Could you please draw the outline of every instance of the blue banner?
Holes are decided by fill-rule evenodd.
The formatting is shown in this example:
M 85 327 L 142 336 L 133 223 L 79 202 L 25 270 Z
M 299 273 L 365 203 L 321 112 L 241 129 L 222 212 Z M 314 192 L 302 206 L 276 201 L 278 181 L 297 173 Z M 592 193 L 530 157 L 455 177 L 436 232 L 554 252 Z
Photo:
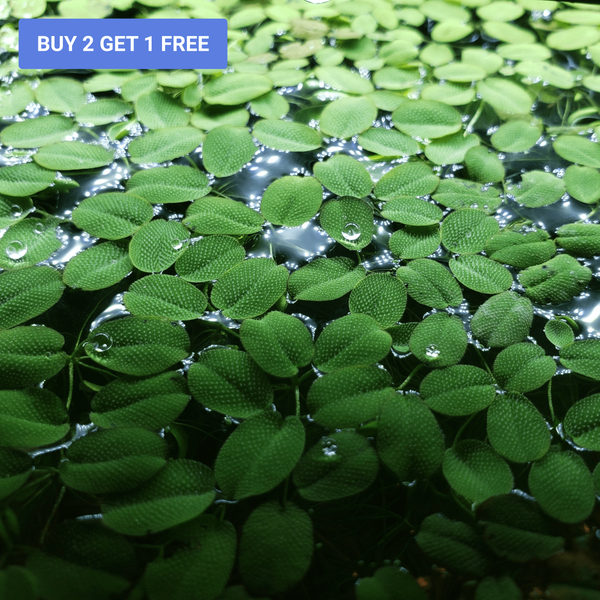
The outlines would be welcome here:
M 19 24 L 19 67 L 25 69 L 225 69 L 227 65 L 227 19 L 20 19 Z

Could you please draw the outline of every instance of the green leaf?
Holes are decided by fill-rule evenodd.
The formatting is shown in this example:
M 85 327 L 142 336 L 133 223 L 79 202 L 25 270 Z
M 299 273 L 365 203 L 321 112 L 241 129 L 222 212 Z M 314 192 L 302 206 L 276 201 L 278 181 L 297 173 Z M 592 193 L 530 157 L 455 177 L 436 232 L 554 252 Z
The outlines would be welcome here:
M 440 165 L 450 164 L 463 162 L 470 149 L 479 146 L 480 140 L 476 135 L 472 134 L 465 136 L 459 132 L 454 134 L 436 139 L 425 147 L 425 155 L 429 160 L 435 164 Z
M 444 220 L 441 226 L 441 233 L 442 243 L 450 252 L 462 254 L 474 254 L 483 250 L 487 241 L 499 231 L 498 221 L 481 210 L 466 208 L 451 213 Z
M 444 475 L 453 489 L 469 500 L 476 502 L 482 502 L 492 496 L 510 492 L 513 486 L 513 476 L 507 463 L 487 444 L 477 440 L 462 440 L 453 447 L 447 449 L 445 453 L 442 468 Z
M 127 191 L 143 198 L 153 204 L 160 204 L 186 202 L 192 201 L 207 195 L 211 188 L 206 174 L 197 169 L 176 165 L 164 168 L 155 168 L 139 171 L 132 176 L 126 183 Z
M 20 390 L 6 390 L 0 391 L 0 435 L 4 447 L 34 448 L 54 443 L 63 438 L 69 430 L 68 416 L 62 400 L 48 389 L 30 387 Z
M 209 132 L 203 145 L 203 163 L 207 171 L 218 177 L 226 177 L 234 174 L 241 170 L 243 166 L 250 162 L 257 149 L 247 128 L 224 125 L 214 129 Z
M 529 489 L 539 503 L 543 511 L 552 517 L 564 523 L 577 523 L 588 518 L 591 513 L 595 503 L 592 476 L 582 457 L 572 451 L 561 451 L 554 445 L 543 458 L 533 463 L 529 475 Z
M 526 152 L 536 144 L 542 133 L 542 127 L 525 120 L 516 119 L 507 122 L 500 126 L 496 132 L 492 134 L 491 141 L 494 147 L 501 152 Z
M 562 135 L 557 138 L 552 143 L 554 151 L 562 158 L 571 162 L 584 166 L 595 168 L 600 168 L 600 145 L 596 142 L 590 141 L 584 137 L 577 135 Z
M 270 148 L 278 150 L 297 152 L 303 152 L 320 148 L 322 141 L 321 135 L 314 129 L 306 125 L 289 121 L 270 119 L 261 119 L 254 126 L 252 134 L 263 144 Z
M 415 100 L 401 104 L 393 113 L 392 117 L 395 127 L 407 135 L 421 139 L 431 139 L 440 138 L 462 130 L 462 122 L 460 113 L 455 109 L 441 102 L 430 100 Z
M 475 88 L 469 85 L 452 83 L 445 82 L 445 83 L 427 85 L 422 88 L 420 98 L 427 100 L 432 100 L 442 102 L 451 106 L 462 106 L 472 102 L 475 98 Z
M 513 114 L 526 115 L 530 113 L 533 102 L 532 98 L 527 91 L 517 84 L 507 79 L 503 79 L 498 77 L 489 77 L 484 80 L 478 82 L 476 88 L 477 92 L 485 102 L 491 106 L 500 116 Z
M 213 515 L 202 515 L 197 518 L 173 529 L 173 533 L 180 542 L 186 543 L 185 547 L 179 549 L 172 555 L 165 559 L 161 557 L 148 564 L 145 576 L 145 583 L 151 600 L 165 600 L 174 596 L 181 600 L 194 600 L 198 595 L 198 589 L 202 589 L 203 598 L 214 599 L 220 596 L 230 575 L 234 563 L 237 540 L 234 527 L 228 521 L 220 521 Z
M 451 521 L 440 514 L 431 514 L 423 520 L 416 541 L 420 549 L 437 563 L 446 567 L 478 578 L 482 576 L 490 565 L 481 536 L 465 523 L 458 521 Z
M 34 218 L 27 218 L 12 225 L 0 239 L 0 267 L 9 270 L 30 267 L 50 257 L 54 252 L 62 247 L 62 242 L 57 236 L 57 230 L 58 218 L 51 217 L 45 220 Z
M 17 80 L 13 82 L 9 88 L 3 88 L 0 92 L 0 117 L 13 116 L 23 111 L 30 103 L 34 101 L 34 95 L 28 81 Z
M 577 401 L 567 412 L 564 419 L 564 425 L 565 431 L 572 439 L 579 446 L 589 450 L 597 450 L 600 446 L 600 431 L 598 427 L 598 416 L 600 413 L 600 394 L 595 394 Z
M 259 505 L 249 516 L 243 527 L 240 543 L 239 568 L 244 583 L 255 593 L 278 594 L 286 591 L 300 581 L 309 567 L 313 552 L 313 531 L 311 519 L 306 512 L 290 502 L 286 502 L 282 505 L 275 500 Z
M 589 339 L 585 340 L 577 340 L 570 345 L 565 347 L 560 350 L 560 362 L 567 368 L 577 373 L 593 379 L 600 380 L 600 340 L 596 339 Z
M 534 170 L 523 174 L 521 183 L 515 187 L 512 185 L 507 186 L 507 190 L 513 194 L 516 201 L 530 208 L 535 208 L 552 204 L 556 202 L 564 195 L 566 188 L 564 181 L 558 178 L 553 174 Z
M 227 271 L 244 260 L 245 256 L 244 248 L 233 237 L 214 235 L 202 239 L 189 246 L 177 260 L 175 264 L 175 270 L 182 279 L 192 282 L 206 282 L 219 279 Z
M 383 200 L 387 200 L 395 198 L 399 196 L 425 196 L 434 192 L 440 180 L 427 165 L 421 162 L 413 162 L 399 165 L 388 172 L 377 182 L 374 192 L 376 198 Z
M 132 109 L 129 104 L 121 100 L 110 98 L 105 99 L 100 99 L 85 105 L 77 111 L 76 118 L 79 123 L 84 124 L 90 124 L 96 126 L 115 122 L 120 120 L 123 116 L 132 112 Z
M 505 229 L 486 242 L 485 251 L 489 258 L 503 264 L 507 264 L 522 269 L 548 261 L 556 252 L 556 246 L 546 231 L 542 229 L 521 233 Z
M 494 375 L 500 385 L 505 389 L 512 392 L 525 393 L 539 388 L 552 378 L 556 370 L 556 366 L 552 357 L 546 356 L 543 348 L 531 343 L 518 343 L 508 347 L 497 356 L 494 365 Z
M 322 331 L 315 344 L 314 364 L 320 370 L 326 372 L 334 371 L 345 367 L 370 365 L 382 360 L 388 353 L 391 347 L 391 336 L 380 328 L 373 317 L 363 314 L 350 314 L 335 320 Z
M 151 478 L 165 465 L 168 449 L 165 440 L 155 433 L 139 428 L 119 428 L 93 432 L 73 442 L 66 451 L 65 458 L 59 465 L 61 479 L 65 485 L 76 490 L 93 494 L 100 494 L 130 491 Z
M 570 196 L 586 204 L 595 204 L 600 198 L 600 174 L 597 170 L 590 167 L 580 167 L 575 165 L 571 165 L 566 169 L 563 180 L 566 186 L 566 190 Z
M 527 296 L 534 302 L 540 304 L 558 304 L 569 300 L 583 291 L 592 278 L 591 270 L 581 265 L 575 258 L 564 254 L 555 257 L 543 264 L 527 268 L 519 274 L 519 281 L 525 289 Z
M 33 210 L 33 204 L 31 198 L 18 198 L 0 195 L 0 228 L 5 229 L 22 220 Z
M 189 368 L 188 379 L 191 393 L 197 400 L 210 409 L 230 415 L 234 418 L 245 418 L 258 414 L 270 405 L 273 400 L 273 393 L 270 383 L 262 371 L 247 353 L 228 348 L 216 348 L 201 353 L 197 361 Z
M 475 592 L 475 600 L 519 600 L 521 597 L 521 591 L 511 576 L 506 575 L 501 577 L 496 578 L 489 576 L 480 581 Z M 499 2 L 501 4 L 518 6 L 512 2 Z
M 240 127 L 245 127 L 251 115 L 242 107 L 235 106 L 231 108 L 217 105 L 218 106 L 205 106 L 193 112 L 191 116 L 191 123 L 194 127 L 208 131 L 222 125 L 230 125 Z
M 467 344 L 467 335 L 461 320 L 456 316 L 443 312 L 439 312 L 428 316 L 422 321 L 417 326 L 411 336 L 409 344 L 411 352 L 421 361 L 431 367 L 438 368 L 454 365 L 460 361 L 466 350 Z
M 372 577 L 363 577 L 357 580 L 355 589 L 357 600 L 426 600 L 426 594 L 413 577 L 406 571 L 402 571 L 396 567 L 388 566 L 378 568 Z
M 54 76 L 50 78 L 42 80 L 35 90 L 36 100 L 51 112 L 64 113 L 66 112 L 75 113 L 82 107 L 86 100 L 86 93 L 81 83 L 71 78 Z
M 575 339 L 573 330 L 568 323 L 555 317 L 554 319 L 549 319 L 544 327 L 544 332 L 548 340 L 558 348 L 567 346 L 573 343 Z
M 488 409 L 487 420 L 487 435 L 494 450 L 508 460 L 519 463 L 523 463 L 538 460 L 547 453 L 550 446 L 551 436 L 544 418 L 531 401 L 521 394 L 510 393 L 498 395 Z
M 323 205 L 320 216 L 320 224 L 329 236 L 348 249 L 358 251 L 370 244 L 373 234 L 373 212 L 371 206 L 361 199 L 346 196 L 334 200 L 330 200 Z
M 258 212 L 247 207 L 244 203 L 225 198 L 213 196 L 208 196 L 191 204 L 186 212 L 186 216 L 183 222 L 188 227 L 196 234 L 204 235 L 211 234 L 236 235 L 244 235 L 261 231 L 264 220 Z
M 124 295 L 123 302 L 128 311 L 136 316 L 148 318 L 159 318 L 174 321 L 183 321 L 201 318 L 207 305 L 207 299 L 204 293 L 188 282 L 178 277 L 158 274 L 144 277 L 135 281 Z
M 419 322 L 410 322 L 406 323 L 401 323 L 385 329 L 392 337 L 392 348 L 400 353 L 407 353 L 410 351 L 409 344 L 409 339 L 418 323 Z
M 56 143 L 64 140 L 73 133 L 77 131 L 78 127 L 74 125 L 71 118 L 55 115 L 46 116 L 34 119 L 27 119 L 4 128 L 0 134 L 0 140 L 4 145 L 19 148 L 34 148 Z
M 349 70 L 347 68 L 335 66 L 330 66 L 326 67 L 317 67 L 315 70 L 316 77 L 332 88 L 344 92 L 363 95 L 368 93 L 374 91 L 373 86 L 369 80 L 362 77 L 357 73 Z
M 418 227 L 408 226 L 393 233 L 389 241 L 389 247 L 393 255 L 405 260 L 416 258 L 424 258 L 435 253 L 439 247 L 441 238 L 438 224 L 430 226 Z
M 511 493 L 490 498 L 478 508 L 478 516 L 482 519 L 481 524 L 485 529 L 484 538 L 489 547 L 499 556 L 508 558 L 513 561 L 524 562 L 535 558 L 543 560 L 562 550 L 565 542 L 563 538 L 550 535 L 551 531 L 549 520 L 542 512 L 536 502 L 523 496 Z
M 439 413 L 452 416 L 465 416 L 482 410 L 492 403 L 496 395 L 496 391 L 492 377 L 485 371 L 477 367 L 469 365 L 456 365 L 443 369 L 430 372 L 422 381 L 420 387 L 420 394 L 429 408 Z
M 369 129 L 360 135 L 358 139 L 358 144 L 368 151 L 378 155 L 385 156 L 401 157 L 413 155 L 419 153 L 419 146 L 417 142 L 409 136 L 393 129 L 387 129 L 384 127 L 375 127 Z
M 219 452 L 215 466 L 215 474 L 219 487 L 226 496 L 232 499 L 240 499 L 265 493 L 279 485 L 290 473 L 302 455 L 305 441 L 305 432 L 299 417 L 291 416 L 284 419 L 277 411 L 267 411 L 244 421 L 229 437 Z
M 108 165 L 114 160 L 114 153 L 99 145 L 88 144 L 78 141 L 65 141 L 56 143 L 42 147 L 33 157 L 34 161 L 43 167 L 48 169 L 59 170 L 72 170 L 91 169 Z
M 417 478 L 426 479 L 436 472 L 442 463 L 444 448 L 443 434 L 435 418 L 429 409 L 417 396 L 412 394 L 402 395 L 394 394 L 386 399 L 380 414 L 377 438 L 377 451 L 382 462 L 402 481 L 409 482 Z
M 530 301 L 514 292 L 508 291 L 491 297 L 479 306 L 471 322 L 472 333 L 485 345 L 489 347 L 499 347 L 503 348 L 522 341 L 529 333 L 533 320 L 533 308 Z
M 380 88 L 387 90 L 403 90 L 417 85 L 421 79 L 421 75 L 418 69 L 412 68 L 401 69 L 393 67 L 385 67 L 376 71 L 373 76 L 373 83 Z
M 578 50 L 597 43 L 600 39 L 600 33 L 596 27 L 585 25 L 573 26 L 550 33 L 546 40 L 547 45 L 551 48 L 558 50 Z
M 489 75 L 496 73 L 500 69 L 504 66 L 504 62 L 501 57 L 492 51 L 479 48 L 464 48 L 461 53 L 461 59 L 463 63 L 480 67 Z M 511 1 L 506 3 L 512 5 Z
M 148 163 L 158 163 L 172 160 L 190 153 L 200 145 L 204 139 L 204 134 L 192 127 L 173 127 L 148 132 L 130 142 L 128 149 L 132 162 L 137 164 Z
M 88 92 L 93 94 L 99 92 L 109 92 L 122 87 L 126 82 L 135 78 L 139 78 L 139 72 L 134 71 L 122 72 L 114 71 L 116 72 L 101 72 L 86 79 L 83 83 L 84 89 Z
M 29 455 L 22 451 L 5 448 L 0 448 L 0 457 L 3 467 L 2 473 L 0 475 L 0 499 L 4 499 L 20 488 L 28 479 L 33 471 L 33 461 Z M 0 577 L 0 593 L 3 589 L 2 585 L 2 580 Z
M 159 373 L 190 355 L 190 343 L 188 335 L 183 327 L 160 320 L 147 320 L 135 317 L 126 317 L 116 320 L 106 321 L 90 332 L 85 348 L 86 354 L 96 362 L 112 370 L 130 375 L 141 376 Z
M 288 283 L 288 291 L 294 300 L 324 301 L 333 300 L 340 298 L 352 290 L 355 286 L 365 275 L 365 269 L 360 265 L 356 265 L 351 259 L 344 257 L 335 257 L 333 258 L 318 258 L 291 273 Z
M 176 102 L 171 96 L 159 91 L 153 91 L 149 93 L 141 95 L 136 99 L 135 107 L 137 119 L 144 125 L 151 129 L 157 129 L 186 126 L 190 120 L 190 116 L 181 105 Z
M 422 227 L 439 223 L 443 219 L 443 214 L 440 208 L 432 202 L 408 196 L 400 196 L 387 201 L 380 213 L 384 218 L 407 225 Z
M 550 49 L 541 44 L 535 43 L 509 43 L 505 44 L 500 44 L 497 48 L 496 52 L 503 58 L 516 61 L 531 60 L 538 60 L 543 61 L 552 57 L 552 53 Z
M 351 97 L 342 98 L 329 103 L 322 112 L 319 124 L 320 130 L 325 135 L 342 139 L 346 139 L 363 132 L 370 128 L 377 116 L 377 108 L 369 98 L 365 96 L 355 98 Z
M 93 236 L 111 240 L 115 240 L 131 236 L 140 227 L 151 220 L 154 215 L 151 204 L 142 198 L 133 194 L 114 192 L 108 192 L 87 198 L 73 211 L 72 218 L 77 227 L 86 231 Z
M 503 266 L 481 255 L 463 255 L 459 257 L 450 259 L 449 264 L 450 269 L 459 282 L 471 289 L 484 294 L 496 294 L 506 290 L 512 286 L 513 278 L 510 272 Z
M 145 224 L 137 231 L 130 242 L 129 251 L 133 264 L 142 271 L 150 273 L 155 273 L 169 268 L 179 257 L 188 246 L 190 234 L 184 225 L 177 221 L 170 221 L 158 219 Z
M 265 191 L 261 201 L 260 210 L 265 219 L 276 225 L 283 225 L 289 227 L 296 227 L 311 219 L 320 209 L 323 196 L 323 190 L 318 180 L 314 177 L 284 176 L 270 183 Z
M 435 308 L 441 309 L 451 306 L 459 306 L 463 300 L 461 289 L 451 273 L 441 264 L 431 259 L 418 259 L 410 262 L 404 267 L 400 267 L 397 271 L 397 277 L 407 285 L 407 291 L 409 296 L 421 304 Z
M 470 179 L 483 183 L 504 181 L 505 176 L 505 170 L 502 162 L 494 152 L 490 152 L 486 147 L 478 146 L 467 150 L 464 156 L 465 165 Z
M 59 272 L 51 267 L 42 266 L 10 271 L 6 271 L 0 274 L 0 329 L 6 329 L 27 321 L 43 313 L 57 303 L 63 294 L 64 286 Z
M 105 498 L 102 508 L 104 523 L 109 527 L 126 535 L 141 536 L 162 531 L 192 519 L 202 513 L 212 502 L 215 495 L 214 486 L 214 475 L 208 467 L 196 461 L 183 459 L 176 460 L 170 459 L 159 473 L 135 490 L 125 494 Z
M 280 94 L 274 90 L 253 100 L 250 105 L 252 112 L 265 119 L 280 119 L 287 115 L 289 108 L 289 104 L 285 98 Z
M 556 232 L 558 237 L 555 240 L 557 246 L 563 248 L 569 252 L 581 257 L 592 257 L 600 253 L 600 225 L 585 223 L 571 223 L 561 226 Z
M 355 198 L 362 198 L 368 195 L 371 191 L 373 187 L 373 183 L 369 174 L 364 165 L 350 156 L 342 154 L 335 154 L 334 156 L 322 162 L 318 162 L 314 164 L 313 169 L 314 174 L 317 179 L 322 185 L 333 193 L 339 196 L 351 196 Z
M 389 327 L 400 320 L 404 312 L 407 297 L 406 288 L 400 280 L 387 273 L 374 273 L 367 276 L 354 287 L 349 298 L 349 309 L 351 313 L 361 313 L 373 317 L 382 328 Z
M 300 460 L 293 472 L 293 481 L 302 497 L 311 501 L 329 501 L 357 494 L 370 486 L 376 478 L 379 466 L 377 455 L 366 439 L 355 431 L 342 431 L 324 437 L 308 450 Z
M 356 427 L 363 423 L 371 421 L 379 416 L 383 404 L 388 397 L 394 393 L 391 377 L 388 372 L 375 366 L 353 367 L 338 370 L 327 374 L 315 380 L 308 392 L 307 403 L 312 418 L 318 423 L 331 429 Z
M 70 598 L 83 597 L 98 600 L 107 600 L 112 596 L 122 594 L 131 584 L 125 577 L 134 566 L 134 553 L 130 543 L 118 534 L 106 528 L 97 521 L 84 521 L 68 520 L 62 522 L 52 541 L 46 546 L 47 553 L 36 550 L 29 555 L 26 565 L 35 577 L 40 596 L 60 600 Z
M 228 106 L 242 104 L 259 97 L 272 90 L 273 86 L 271 80 L 262 75 L 234 73 L 228 73 L 217 78 L 207 83 L 204 87 L 203 93 L 205 101 L 209 104 L 227 105 Z
M 264 314 L 285 293 L 289 274 L 284 265 L 277 265 L 273 259 L 267 258 L 247 259 L 233 267 L 222 276 L 213 287 L 211 294 L 211 302 L 217 308 L 221 309 L 224 315 L 233 319 L 251 318 Z
M 187 405 L 190 399 L 185 378 L 178 372 L 171 371 L 152 377 L 134 380 L 128 379 L 118 379 L 102 387 L 92 400 L 92 411 L 89 416 L 93 423 L 103 428 L 118 427 L 130 427 L 134 426 L 152 430 L 156 430 L 166 426 L 179 416 Z
M 490 186 L 483 186 L 479 183 L 453 178 L 441 179 L 433 198 L 435 201 L 442 205 L 453 209 L 470 208 L 477 208 L 482 209 L 488 214 L 492 213 L 500 206 L 501 200 L 497 189 Z
M 45 326 L 31 327 L 18 327 L 0 332 L 0 370 L 2 374 L 1 388 L 21 388 L 42 382 L 54 376 L 66 365 L 68 357 L 62 350 L 64 343 L 64 337 L 56 331 Z
M 484 79 L 488 75 L 487 71 L 480 66 L 463 62 L 456 61 L 448 64 L 434 68 L 434 75 L 437 79 L 450 81 L 452 82 L 467 83 Z
M 278 377 L 292 377 L 297 375 L 299 367 L 303 367 L 310 363 L 313 355 L 313 344 L 310 332 L 300 320 L 292 316 L 274 310 L 260 320 L 245 319 L 240 329 L 240 338 L 246 350 L 264 371 Z
M 412 62 L 418 55 L 418 50 L 414 44 L 407 40 L 395 40 L 390 43 L 380 47 L 379 57 L 383 59 L 386 64 L 393 66 L 400 67 Z
M 80 288 L 85 291 L 93 291 L 109 287 L 119 282 L 133 270 L 133 264 L 129 256 L 128 242 L 123 240 L 115 242 L 106 242 L 90 247 L 69 260 L 63 274 L 63 282 L 72 288 Z

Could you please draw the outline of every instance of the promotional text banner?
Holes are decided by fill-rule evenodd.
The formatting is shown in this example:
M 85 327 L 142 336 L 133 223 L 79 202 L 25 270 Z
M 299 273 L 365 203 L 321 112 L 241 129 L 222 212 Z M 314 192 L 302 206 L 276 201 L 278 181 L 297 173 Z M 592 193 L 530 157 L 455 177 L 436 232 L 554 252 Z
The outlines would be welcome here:
M 225 69 L 227 65 L 227 19 L 20 19 L 19 24 L 19 67 L 25 69 Z

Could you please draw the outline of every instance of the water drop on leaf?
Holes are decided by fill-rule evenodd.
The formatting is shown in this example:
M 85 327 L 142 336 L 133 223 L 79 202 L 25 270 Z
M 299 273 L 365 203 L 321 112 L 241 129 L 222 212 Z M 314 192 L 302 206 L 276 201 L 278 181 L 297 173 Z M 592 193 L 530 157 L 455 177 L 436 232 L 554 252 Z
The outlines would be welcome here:
M 436 345 L 434 344 L 430 344 L 426 349 L 426 356 L 432 360 L 436 360 L 439 356 L 440 355 L 440 351 Z
M 16 261 L 24 257 L 27 252 L 27 245 L 19 241 L 12 241 L 6 248 L 6 255 L 11 259 Z
M 92 347 L 94 351 L 100 353 L 104 352 L 108 350 L 112 347 L 113 343 L 112 338 L 108 335 L 104 333 L 98 333 L 93 337 L 91 341 Z
M 360 227 L 355 223 L 347 223 L 342 230 L 342 235 L 346 240 L 351 241 L 355 241 L 360 237 L 361 233 Z

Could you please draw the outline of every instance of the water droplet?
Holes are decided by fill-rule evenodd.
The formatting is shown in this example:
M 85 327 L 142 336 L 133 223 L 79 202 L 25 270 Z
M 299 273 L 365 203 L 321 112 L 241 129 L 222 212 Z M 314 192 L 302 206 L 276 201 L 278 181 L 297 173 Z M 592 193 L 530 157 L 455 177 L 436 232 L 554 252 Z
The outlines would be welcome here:
M 342 230 L 342 235 L 345 240 L 351 241 L 355 241 L 360 237 L 361 233 L 360 227 L 355 223 L 351 222 L 346 224 Z
M 34 228 L 34 233 L 38 234 L 42 234 L 45 230 L 45 225 L 41 222 L 40 222 L 36 224 Z
M 472 233 L 471 232 L 467 232 L 465 236 L 466 238 L 470 238 L 472 237 Z
M 112 347 L 113 343 L 112 338 L 108 334 L 102 333 L 97 333 L 90 341 L 93 351 L 100 353 L 104 352 L 108 350 Z
M 45 355 L 47 359 L 51 358 L 53 354 L 51 353 L 53 352 L 48 351 Z
M 176 251 L 180 250 L 183 246 L 184 242 L 181 240 L 176 239 L 171 242 L 172 249 Z
M 11 206 L 11 216 L 14 220 L 15 219 L 19 218 L 22 214 L 22 210 L 20 206 L 16 204 Z
M 27 252 L 27 245 L 19 241 L 12 241 L 6 248 L 6 254 L 10 259 L 14 260 L 18 260 L 24 257 Z
M 432 360 L 434 360 L 438 358 L 440 354 L 440 350 L 438 348 L 435 344 L 431 344 L 426 347 L 426 356 Z

